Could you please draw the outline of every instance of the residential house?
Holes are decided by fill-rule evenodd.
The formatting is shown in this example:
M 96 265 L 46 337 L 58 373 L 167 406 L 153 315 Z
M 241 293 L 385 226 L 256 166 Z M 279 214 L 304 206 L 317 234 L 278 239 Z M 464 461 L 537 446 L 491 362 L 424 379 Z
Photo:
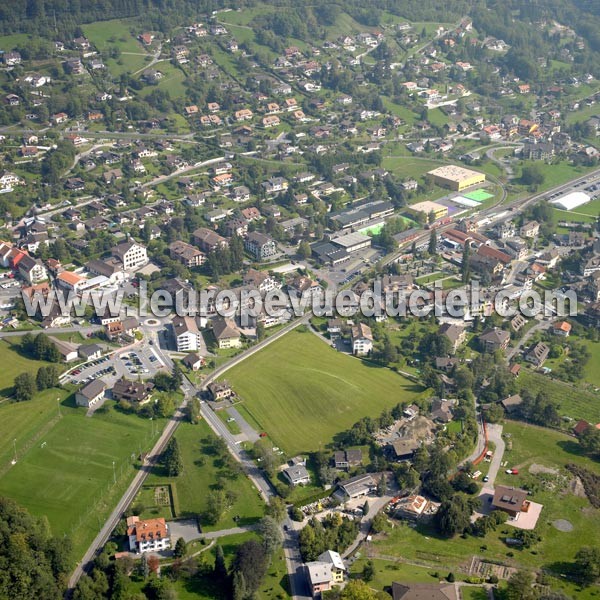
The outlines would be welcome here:
M 572 327 L 568 322 L 564 321 L 560 321 L 553 324 L 553 331 L 554 335 L 565 337 L 569 337 Z
M 243 285 L 246 286 L 258 289 L 263 294 L 281 287 L 277 280 L 269 275 L 269 273 L 251 268 L 244 274 L 243 281 Z
M 216 402 L 229 399 L 235 397 L 235 393 L 231 386 L 227 381 L 223 380 L 224 381 L 214 382 L 210 383 L 207 388 L 211 399 Z
M 454 583 L 446 583 L 442 584 L 430 583 L 414 583 L 406 584 L 393 582 L 391 591 L 393 600 L 460 600 L 462 597 Z
M 504 511 L 514 518 L 521 512 L 527 512 L 529 508 L 529 503 L 527 500 L 528 491 L 522 489 L 500 485 L 496 485 L 492 502 L 492 508 Z
M 101 357 L 103 351 L 102 347 L 96 344 L 88 344 L 79 346 L 77 350 L 78 356 L 86 361 L 92 360 L 96 360 Z
M 193 241 L 202 251 L 209 253 L 212 251 L 227 247 L 228 243 L 227 239 L 218 234 L 213 230 L 206 228 L 198 228 L 193 233 Z
M 352 449 L 337 451 L 334 454 L 334 464 L 335 468 L 347 470 L 351 467 L 362 465 L 362 450 L 358 448 L 356 449 Z
M 321 597 L 322 593 L 323 592 L 331 590 L 333 578 L 331 570 L 333 566 L 329 563 L 318 561 L 312 561 L 306 563 L 304 568 L 306 572 L 312 597 L 317 598 Z
M 138 243 L 133 240 L 129 240 L 118 245 L 112 249 L 112 255 L 121 261 L 123 268 L 127 271 L 135 270 L 148 263 L 148 257 L 146 247 Z
M 139 554 L 153 553 L 163 551 L 170 548 L 171 544 L 168 526 L 164 518 L 160 518 L 141 520 L 136 516 L 131 516 L 127 518 L 127 533 L 130 551 Z
M 241 334 L 235 323 L 232 319 L 219 317 L 213 320 L 213 334 L 220 349 L 227 348 L 238 348 L 242 346 L 241 338 Z
M 196 247 L 180 240 L 173 242 L 169 245 L 169 252 L 171 258 L 180 262 L 189 268 L 203 265 L 206 261 L 206 255 Z
M 327 550 L 317 557 L 317 561 L 331 565 L 332 583 L 335 584 L 340 584 L 344 582 L 345 574 L 347 573 L 347 569 L 339 553 L 331 550 Z
M 352 351 L 355 356 L 362 356 L 367 355 L 373 350 L 373 337 L 371 329 L 369 326 L 363 323 L 359 323 L 353 327 L 352 325 L 351 334 Z
M 204 358 L 198 354 L 193 352 L 188 353 L 182 360 L 182 364 L 188 368 L 193 371 L 198 371 L 203 365 L 204 367 L 205 362 Z
M 191 316 L 175 316 L 172 321 L 172 325 L 178 352 L 189 352 L 198 350 L 201 343 L 201 333 L 198 328 L 195 318 Z
M 537 367 L 541 367 L 546 360 L 550 351 L 548 345 L 542 342 L 539 342 L 533 346 L 525 356 L 525 360 L 533 364 Z
M 258 232 L 250 232 L 244 241 L 244 247 L 255 259 L 261 261 L 276 255 L 277 249 L 275 241 L 265 234 Z
M 523 401 L 522 397 L 518 394 L 514 394 L 500 401 L 501 405 L 508 414 L 512 413 L 516 411 Z
M 481 334 L 478 339 L 483 351 L 488 352 L 493 352 L 497 350 L 506 350 L 510 340 L 510 334 L 503 330 L 496 328 L 485 331 Z
M 536 221 L 529 221 L 522 225 L 520 229 L 520 233 L 521 237 L 530 238 L 536 237 L 539 233 L 540 224 Z
M 18 275 L 29 284 L 36 284 L 48 279 L 47 270 L 41 260 L 33 258 L 26 254 L 23 254 L 18 263 L 17 270 Z
M 463 343 L 466 339 L 466 331 L 464 327 L 458 325 L 446 323 L 440 327 L 438 334 L 445 335 L 450 342 L 453 355 Z
M 135 381 L 128 380 L 123 377 L 115 382 L 111 391 L 112 398 L 116 401 L 120 401 L 123 400 L 132 403 L 139 404 L 143 404 L 151 400 L 152 392 L 154 388 L 154 384 L 151 382 Z
M 301 465 L 294 465 L 294 466 L 283 469 L 283 475 L 287 478 L 289 482 L 292 486 L 303 485 L 310 483 L 310 475 L 308 471 L 305 466 Z

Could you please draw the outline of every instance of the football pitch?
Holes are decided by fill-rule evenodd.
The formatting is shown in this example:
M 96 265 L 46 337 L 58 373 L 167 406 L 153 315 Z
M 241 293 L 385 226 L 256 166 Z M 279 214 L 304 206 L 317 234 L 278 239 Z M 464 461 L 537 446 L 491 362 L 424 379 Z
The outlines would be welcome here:
M 335 434 L 350 428 L 355 422 L 365 416 L 376 417 L 386 408 L 391 408 L 400 402 L 411 402 L 424 391 L 422 387 L 389 370 L 337 352 L 310 332 L 293 331 L 228 371 L 225 377 L 243 400 L 243 406 L 262 429 L 269 434 L 274 443 L 290 455 L 317 450 L 332 442 Z
M 73 561 L 79 560 L 133 476 L 135 457 L 151 445 L 152 422 L 120 413 L 113 409 L 87 418 L 85 409 L 73 407 L 73 397 L 68 391 L 53 389 L 37 395 L 32 401 L 0 405 L 0 495 L 12 498 L 35 515 L 47 517 L 53 534 L 70 536 L 74 546 Z M 154 429 L 156 438 L 161 428 L 155 424 Z

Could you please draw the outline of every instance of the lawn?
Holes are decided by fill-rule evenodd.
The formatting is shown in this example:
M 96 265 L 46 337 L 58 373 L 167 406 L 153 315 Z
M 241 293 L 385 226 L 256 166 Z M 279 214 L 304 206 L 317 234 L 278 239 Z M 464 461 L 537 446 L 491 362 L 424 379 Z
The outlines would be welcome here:
M 52 364 L 44 361 L 36 361 L 30 359 L 19 352 L 20 337 L 12 337 L 0 340 L 0 357 L 1 361 L 5 366 L 0 374 L 0 400 L 11 396 L 14 378 L 21 373 L 25 372 L 29 372 L 35 375 L 40 367 Z M 57 365 L 60 370 L 64 369 L 61 365 Z M 0 422 L 0 432 L 3 425 Z
M 146 482 L 147 486 L 171 484 L 173 491 L 175 514 L 178 518 L 200 515 L 206 510 L 206 494 L 221 481 L 226 490 L 235 491 L 237 498 L 233 506 L 215 527 L 203 523 L 203 530 L 218 530 L 254 522 L 262 516 L 264 511 L 263 501 L 249 479 L 242 475 L 235 479 L 227 478 L 221 466 L 221 458 L 209 453 L 203 440 L 213 440 L 214 436 L 207 423 L 203 421 L 197 425 L 182 423 L 176 433 L 184 466 L 183 474 L 175 478 L 167 478 L 159 469 L 151 473 Z M 152 517 L 152 510 L 147 507 L 142 516 Z M 145 497 L 139 496 L 133 503 L 143 502 Z M 241 517 L 237 523 L 233 520 L 234 515 Z
M 135 457 L 151 445 L 151 422 L 134 416 L 125 415 L 112 409 L 88 419 L 84 409 L 74 407 L 73 395 L 66 390 L 48 390 L 29 402 L 0 407 L 5 416 L 1 420 L 3 431 L 1 456 L 4 465 L 12 457 L 11 448 L 13 439 L 17 440 L 17 464 L 8 468 L 0 480 L 0 494 L 13 498 L 35 515 L 46 516 L 55 535 L 68 534 L 74 542 L 74 561 L 80 558 L 133 476 Z M 61 397 L 59 417 L 56 397 Z
M 527 389 L 535 395 L 542 389 L 552 399 L 559 404 L 559 415 L 576 419 L 585 419 L 594 423 L 600 422 L 600 396 L 594 393 L 582 390 L 540 374 L 534 372 L 528 369 L 522 369 L 517 382 L 517 388 L 522 389 Z M 597 363 L 598 359 L 592 358 L 588 367 L 590 370 Z
M 274 443 L 289 455 L 317 450 L 322 446 L 331 443 L 336 433 L 345 430 L 365 415 L 374 416 L 402 401 L 411 402 L 423 389 L 389 370 L 374 366 L 335 351 L 311 333 L 295 331 L 278 340 L 227 372 L 227 378 L 244 402 L 243 406 L 270 436 Z
M 600 343 L 587 340 L 583 341 L 583 342 L 587 347 L 590 352 L 591 357 L 585 367 L 584 372 L 585 380 L 594 385 L 600 388 Z M 596 401 L 600 404 L 600 398 Z
M 397 176 L 401 178 L 418 178 L 425 175 L 425 173 L 440 166 L 440 162 L 432 160 L 411 157 L 393 156 L 388 156 L 383 159 L 382 166 L 392 172 Z
M 131 33 L 132 28 L 137 27 L 133 24 L 125 20 L 115 19 L 116 20 L 102 21 L 89 24 L 83 26 L 84 33 L 89 40 L 99 51 L 104 51 L 116 47 L 122 52 L 145 53 L 143 46 L 139 43 Z

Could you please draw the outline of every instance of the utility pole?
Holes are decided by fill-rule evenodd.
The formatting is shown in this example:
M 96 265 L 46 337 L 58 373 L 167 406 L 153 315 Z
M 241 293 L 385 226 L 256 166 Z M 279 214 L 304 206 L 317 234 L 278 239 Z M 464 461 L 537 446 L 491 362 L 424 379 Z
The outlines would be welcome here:
M 57 398 L 57 406 L 59 419 L 62 416 L 61 411 L 60 402 L 60 398 Z
M 16 463 L 17 461 L 17 456 L 16 441 L 16 437 L 13 441 L 14 451 L 14 458 L 13 463 Z
M 116 473 L 115 466 L 115 462 L 113 459 L 112 463 L 113 469 L 113 480 L 116 485 Z

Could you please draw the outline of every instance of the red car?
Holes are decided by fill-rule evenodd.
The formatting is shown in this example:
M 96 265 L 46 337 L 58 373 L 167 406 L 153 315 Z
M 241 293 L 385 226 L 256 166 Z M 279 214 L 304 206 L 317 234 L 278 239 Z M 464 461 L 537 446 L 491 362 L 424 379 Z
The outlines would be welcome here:
M 268 436 L 267 435 L 266 432 L 261 432 L 259 435 L 260 438 L 264 438 Z

